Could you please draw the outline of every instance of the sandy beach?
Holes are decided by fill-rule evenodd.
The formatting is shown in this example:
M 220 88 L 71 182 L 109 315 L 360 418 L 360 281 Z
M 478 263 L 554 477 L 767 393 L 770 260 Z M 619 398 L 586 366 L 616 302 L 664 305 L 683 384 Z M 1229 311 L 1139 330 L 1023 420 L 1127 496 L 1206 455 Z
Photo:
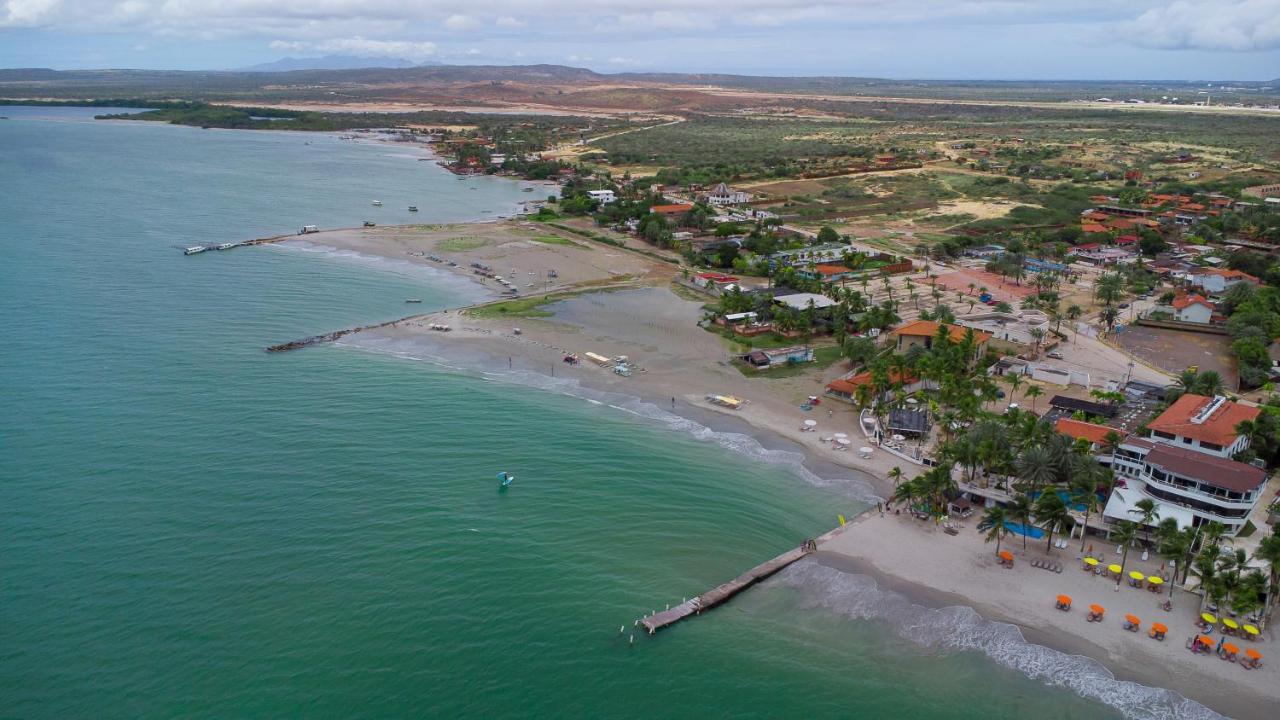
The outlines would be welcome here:
M 874 502 L 891 494 L 888 471 L 898 465 L 911 477 L 919 468 L 878 448 L 866 459 L 855 451 L 864 443 L 855 407 L 829 399 L 808 413 L 799 406 L 845 368 L 844 363 L 780 377 L 747 376 L 731 363 L 733 343 L 698 326 L 705 300 L 672 286 L 677 270 L 672 264 L 529 222 L 506 221 L 480 225 L 420 226 L 322 233 L 307 237 L 307 242 L 439 267 L 468 277 L 497 293 L 496 281 L 476 274 L 470 264 L 477 261 L 518 282 L 528 294 L 547 292 L 556 296 L 532 315 L 505 316 L 488 308 L 464 308 L 424 314 L 346 337 L 343 342 L 370 350 L 422 358 L 508 382 L 561 390 L 568 386 L 604 397 L 637 399 L 644 415 L 671 414 L 714 430 L 746 433 L 763 445 L 799 455 L 815 477 L 841 476 L 858 507 L 874 506 L 822 543 L 817 562 L 846 574 L 865 575 L 927 607 L 968 606 L 988 619 L 1015 624 L 1029 642 L 1101 662 L 1116 678 L 1155 688 L 1169 688 L 1218 712 L 1238 718 L 1265 718 L 1279 697 L 1273 635 L 1267 631 L 1260 642 L 1237 641 L 1240 646 L 1257 648 L 1267 657 L 1261 670 L 1249 670 L 1211 655 L 1193 654 L 1183 646 L 1193 633 L 1199 597 L 1176 590 L 1171 614 L 1157 607 L 1164 597 L 1082 572 L 1079 539 L 1069 549 L 1054 549 L 1051 558 L 1064 567 L 1060 575 L 1032 567 L 1029 561 L 1047 556 L 1043 541 L 1007 539 L 1003 545 L 1018 557 L 1013 570 L 1002 569 L 970 518 L 956 537 L 931 523 L 875 512 Z M 627 356 L 636 371 L 626 377 L 586 360 L 587 351 L 607 357 Z M 707 394 L 729 394 L 747 401 L 733 411 L 708 403 Z M 1135 550 L 1128 566 L 1148 574 L 1158 572 L 1159 558 L 1143 562 Z M 842 431 L 851 438 L 854 451 L 836 451 L 826 437 Z M 1146 637 L 1152 621 L 1165 622 L 1171 630 L 1163 643 Z M 1104 623 L 1085 622 L 1088 605 L 1096 602 L 1108 608 Z M 1142 618 L 1142 633 L 1122 630 L 1126 612 Z M 1075 607 L 1064 613 L 1053 608 L 1058 593 L 1072 595 Z M 1113 558 L 1114 547 L 1093 538 L 1094 552 Z M 584 360 L 574 367 L 562 361 L 571 352 Z M 801 431 L 804 420 L 817 421 L 815 431 Z M 1195 717 L 1196 705 L 1174 716 Z M 548 281 L 545 272 L 554 267 L 558 276 Z M 1033 669 L 1012 666 L 1038 678 Z
M 1194 654 L 1185 647 L 1187 639 L 1199 632 L 1194 625 L 1199 612 L 1199 596 L 1175 589 L 1172 613 L 1158 607 L 1169 592 L 1157 594 L 1085 572 L 1078 538 L 1067 548 L 1046 553 L 1045 542 L 1028 539 L 1025 551 L 1019 536 L 1008 537 L 1001 546 L 1016 555 L 1012 570 L 998 565 L 994 543 L 986 544 L 972 517 L 955 537 L 946 534 L 934 522 L 917 520 L 908 515 L 880 514 L 871 511 L 856 518 L 820 545 L 817 560 L 840 571 L 871 575 L 885 588 L 895 590 L 928 607 L 970 606 L 984 617 L 1017 625 L 1027 640 L 1072 655 L 1085 655 L 1101 662 L 1118 678 L 1153 687 L 1169 688 L 1216 711 L 1235 718 L 1270 718 L 1280 697 L 1274 638 L 1268 631 L 1259 642 L 1229 638 L 1238 647 L 1258 649 L 1265 657 L 1263 666 L 1253 671 L 1210 654 Z M 1149 574 L 1159 572 L 1159 557 L 1143 562 L 1136 551 L 1131 552 L 1127 567 Z M 1102 557 L 1119 559 L 1111 545 L 1092 537 L 1085 544 Z M 1152 622 L 1164 622 L 1170 630 L 1163 643 L 1151 639 L 1146 632 Z M 1088 607 L 1095 602 L 1107 609 L 1102 623 L 1086 622 Z M 1123 630 L 1125 614 L 1135 614 L 1143 623 L 1138 633 Z M 1060 574 L 1035 567 L 1031 560 L 1048 559 L 1063 566 Z M 1055 609 L 1056 595 L 1069 594 L 1074 604 L 1068 613 Z M 1216 630 L 1211 636 L 1218 641 L 1223 636 Z

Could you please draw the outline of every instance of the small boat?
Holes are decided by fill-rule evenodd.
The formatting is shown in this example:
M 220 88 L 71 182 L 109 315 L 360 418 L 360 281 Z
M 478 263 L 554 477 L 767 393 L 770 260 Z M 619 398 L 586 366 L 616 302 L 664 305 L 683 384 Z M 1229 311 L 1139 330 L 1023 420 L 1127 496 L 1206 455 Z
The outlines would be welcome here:
M 383 205 L 382 201 L 378 200 L 374 200 L 373 202 L 372 200 L 372 205 L 376 207 L 380 207 Z
M 421 299 L 414 298 L 410 298 L 405 300 L 406 303 L 411 304 L 418 304 L 423 303 Z
M 505 488 L 510 486 L 515 481 L 515 476 L 505 471 L 497 473 L 497 476 L 500 481 L 500 488 Z
M 185 249 L 184 252 L 185 255 L 192 255 L 200 253 L 206 251 L 208 248 L 204 246 L 193 246 Z
M 236 243 L 224 243 L 217 246 L 216 250 L 228 250 L 236 247 Z
M 418 207 L 412 205 L 408 207 L 408 211 L 413 212 L 418 212 Z
M 522 188 L 522 192 L 532 192 L 536 189 L 533 187 L 524 187 L 526 188 Z

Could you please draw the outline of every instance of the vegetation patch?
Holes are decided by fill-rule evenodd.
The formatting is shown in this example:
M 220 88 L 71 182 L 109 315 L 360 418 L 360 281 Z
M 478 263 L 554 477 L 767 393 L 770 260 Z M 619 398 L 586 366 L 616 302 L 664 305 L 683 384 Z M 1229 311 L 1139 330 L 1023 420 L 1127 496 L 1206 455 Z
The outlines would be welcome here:
M 489 239 L 478 236 L 460 236 L 441 240 L 437 245 L 438 250 L 446 252 L 464 252 L 477 249 L 489 243 Z

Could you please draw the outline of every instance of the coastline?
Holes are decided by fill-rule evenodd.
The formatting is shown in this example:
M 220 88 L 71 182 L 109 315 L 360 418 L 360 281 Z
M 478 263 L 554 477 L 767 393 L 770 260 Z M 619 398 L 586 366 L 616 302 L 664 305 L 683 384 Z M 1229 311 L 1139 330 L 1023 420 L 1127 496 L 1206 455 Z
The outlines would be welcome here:
M 1004 638 L 1000 653 L 986 652 L 993 660 L 1030 677 L 1113 705 L 1130 717 L 1219 717 L 1204 706 L 1242 718 L 1262 717 L 1258 709 L 1278 699 L 1260 690 L 1275 681 L 1271 664 L 1254 672 L 1182 649 L 1191 621 L 1171 623 L 1169 637 L 1163 644 L 1119 629 L 1124 608 L 1112 605 L 1118 597 L 1098 578 L 1092 591 L 1108 593 L 1092 599 L 1069 587 L 1039 589 L 1031 598 L 1025 588 L 991 583 L 976 573 L 995 573 L 994 581 L 1017 577 L 1028 584 L 1091 581 L 1072 560 L 1078 547 L 1057 551 L 1052 558 L 1065 566 L 1062 576 L 1031 569 L 1018 546 L 1019 569 L 1007 576 L 989 568 L 994 554 L 970 526 L 954 539 L 934 529 L 888 524 L 867 509 L 892 492 L 887 472 L 896 465 L 913 476 L 913 466 L 876 448 L 870 460 L 833 450 L 819 439 L 839 430 L 861 445 L 856 408 L 828 400 L 808 415 L 798 407 L 823 377 L 839 372 L 837 366 L 784 378 L 748 377 L 727 362 L 732 349 L 724 338 L 696 327 L 703 303 L 682 298 L 669 289 L 673 269 L 622 250 L 580 240 L 543 246 L 510 230 L 528 224 L 484 225 L 486 232 L 506 232 L 506 239 L 470 251 L 477 257 L 529 258 L 529 252 L 552 253 L 557 262 L 567 262 L 564 252 L 584 255 L 564 285 L 575 293 L 542 306 L 532 315 L 473 314 L 456 309 L 427 313 L 345 337 L 339 345 L 418 360 L 496 381 L 576 396 L 719 444 L 759 460 L 790 466 L 804 481 L 838 489 L 850 498 L 850 507 L 832 507 L 832 525 L 838 512 L 854 519 L 821 544 L 816 563 L 850 577 L 864 576 L 927 607 L 966 608 L 982 621 L 1004 625 L 1018 634 Z M 372 233 L 357 232 L 329 238 L 346 250 L 434 265 L 423 256 Z M 626 355 L 638 370 L 626 378 L 585 361 L 575 367 L 563 363 L 564 354 L 591 351 L 610 357 Z M 1071 592 L 1081 609 L 1093 601 L 1108 605 L 1108 624 L 1084 624 L 1082 612 L 1058 613 L 1051 604 L 1054 592 Z M 739 410 L 721 409 L 705 401 L 708 393 L 735 395 L 749 401 Z M 467 253 L 458 253 L 459 267 L 449 269 L 495 292 L 496 287 L 466 270 Z M 997 592 L 1020 597 L 1024 604 L 1009 606 L 1000 602 Z M 811 417 L 818 422 L 817 432 L 802 432 L 800 422 Z M 1138 611 L 1145 622 L 1160 619 L 1152 608 Z M 801 585 L 822 586 L 830 580 L 809 578 Z M 433 323 L 451 326 L 451 332 L 432 331 Z M 907 634 L 908 639 L 928 647 L 931 641 Z M 946 650 L 987 649 L 960 644 Z M 1271 657 L 1270 641 L 1259 647 Z M 606 293 L 596 283 L 611 281 Z M 1154 602 L 1145 592 L 1136 600 Z M 921 552 L 926 541 L 935 552 Z

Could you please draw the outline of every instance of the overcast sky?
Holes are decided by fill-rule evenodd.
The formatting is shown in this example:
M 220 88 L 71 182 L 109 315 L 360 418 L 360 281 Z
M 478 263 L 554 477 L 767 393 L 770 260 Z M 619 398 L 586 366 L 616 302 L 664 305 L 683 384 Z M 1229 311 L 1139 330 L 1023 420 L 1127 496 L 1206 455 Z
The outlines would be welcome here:
M 1082 79 L 1272 79 L 1280 77 L 1280 0 L 780 0 L 729 0 L 720 3 L 661 0 L 0 0 L 0 67 L 208 69 L 241 67 L 287 56 L 354 55 L 371 59 L 390 58 L 458 64 L 564 64 L 604 71 L 667 71 L 866 76 L 901 78 Z

